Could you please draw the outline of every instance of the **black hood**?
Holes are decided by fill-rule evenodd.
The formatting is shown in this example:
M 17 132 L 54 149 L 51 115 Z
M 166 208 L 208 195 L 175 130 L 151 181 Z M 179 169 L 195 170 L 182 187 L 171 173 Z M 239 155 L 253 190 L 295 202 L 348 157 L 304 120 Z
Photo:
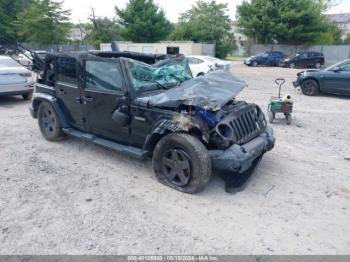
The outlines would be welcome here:
M 194 78 L 184 82 L 179 86 L 170 89 L 158 94 L 140 97 L 136 99 L 136 103 L 144 106 L 167 107 L 176 108 L 182 105 L 194 106 L 212 110 L 217 110 L 232 99 L 246 86 L 245 82 L 233 76 L 230 72 L 222 70 L 218 70 L 200 77 Z

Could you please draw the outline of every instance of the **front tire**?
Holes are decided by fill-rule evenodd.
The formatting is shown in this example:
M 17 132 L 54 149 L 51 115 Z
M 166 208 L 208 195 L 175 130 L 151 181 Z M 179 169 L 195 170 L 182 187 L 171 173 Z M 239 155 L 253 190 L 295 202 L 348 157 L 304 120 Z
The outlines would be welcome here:
M 301 88 L 303 94 L 309 96 L 314 96 L 318 94 L 319 90 L 319 86 L 317 82 L 315 80 L 311 79 L 307 79 L 302 83 Z
M 44 101 L 40 103 L 38 111 L 38 122 L 41 133 L 46 140 L 51 141 L 56 141 L 62 139 L 64 136 L 59 120 L 59 119 L 55 111 L 50 103 Z
M 317 69 L 320 69 L 321 67 L 321 63 L 317 62 L 315 65 L 316 70 Z
M 258 62 L 257 61 L 253 61 L 252 64 L 253 67 L 257 67 L 258 66 Z
M 205 147 L 198 139 L 191 135 L 183 133 L 172 133 L 162 138 L 158 143 L 154 151 L 152 160 L 154 172 L 159 182 L 179 191 L 191 194 L 197 193 L 203 190 L 210 180 L 211 174 L 211 160 Z
M 292 63 L 288 66 L 292 69 L 294 69 L 296 67 L 295 63 Z

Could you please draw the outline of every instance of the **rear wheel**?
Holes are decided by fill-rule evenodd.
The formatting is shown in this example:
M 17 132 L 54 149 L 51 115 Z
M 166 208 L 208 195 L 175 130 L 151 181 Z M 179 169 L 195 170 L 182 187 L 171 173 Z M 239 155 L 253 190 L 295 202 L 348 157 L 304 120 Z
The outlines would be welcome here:
M 292 63 L 288 66 L 293 69 L 296 67 L 295 63 Z
M 314 96 L 318 94 L 319 88 L 318 84 L 315 80 L 311 79 L 307 79 L 302 83 L 301 88 L 303 94 L 309 96 Z
M 156 146 L 153 156 L 153 168 L 158 181 L 179 191 L 192 194 L 202 191 L 209 182 L 211 175 L 211 161 L 206 148 L 196 137 L 183 133 L 174 133 L 166 136 L 161 139 Z
M 291 114 L 286 114 L 285 118 L 286 117 L 287 126 L 288 125 L 290 125 L 292 121 L 292 117 Z
M 321 69 L 321 63 L 317 62 L 315 65 L 315 68 L 319 69 L 320 67 Z
M 45 139 L 49 140 L 50 141 L 56 141 L 64 137 L 64 134 L 61 127 L 58 116 L 50 103 L 44 101 L 39 105 L 38 114 L 38 122 L 41 133 Z

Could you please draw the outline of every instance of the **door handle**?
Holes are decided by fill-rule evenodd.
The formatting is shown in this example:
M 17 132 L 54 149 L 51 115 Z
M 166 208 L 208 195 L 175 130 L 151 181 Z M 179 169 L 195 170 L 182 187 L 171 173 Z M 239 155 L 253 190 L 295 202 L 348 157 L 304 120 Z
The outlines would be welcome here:
M 66 93 L 64 89 L 59 89 L 55 91 L 57 92 L 57 93 L 61 95 L 65 95 Z
M 82 101 L 81 97 L 77 97 L 76 96 L 75 101 L 80 104 L 82 103 Z
M 94 98 L 89 96 L 83 96 L 83 99 L 84 103 L 89 103 L 94 101 Z

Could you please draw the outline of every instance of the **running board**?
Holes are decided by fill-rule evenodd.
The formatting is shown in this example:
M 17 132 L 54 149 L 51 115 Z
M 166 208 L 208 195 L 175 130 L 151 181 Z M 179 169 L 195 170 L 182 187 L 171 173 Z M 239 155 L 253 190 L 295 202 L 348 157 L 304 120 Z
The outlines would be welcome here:
M 143 160 L 147 157 L 148 153 L 149 152 L 135 147 L 123 145 L 106 139 L 101 138 L 89 133 L 82 132 L 73 128 L 63 128 L 63 132 L 71 136 L 88 141 L 93 143 L 104 147 L 124 154 L 130 156 L 134 157 L 138 159 Z

